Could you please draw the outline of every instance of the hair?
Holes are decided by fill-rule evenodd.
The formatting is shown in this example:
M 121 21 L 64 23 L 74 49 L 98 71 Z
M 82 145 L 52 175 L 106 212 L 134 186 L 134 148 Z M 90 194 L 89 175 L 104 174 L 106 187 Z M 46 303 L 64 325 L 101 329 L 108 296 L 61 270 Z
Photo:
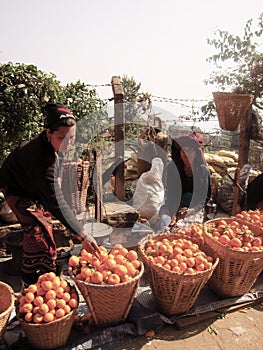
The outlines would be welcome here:
M 46 125 L 46 128 L 50 130 L 51 133 L 58 130 L 60 126 L 70 127 L 76 125 L 76 121 L 74 119 L 70 118 L 63 118 L 65 119 L 61 119 L 59 122 L 53 123 L 49 124 L 51 125 Z
M 204 164 L 205 164 L 205 162 L 203 154 L 202 147 L 201 143 L 195 135 L 196 134 L 186 134 L 188 135 L 183 135 L 176 137 L 172 140 L 171 151 L 171 156 L 173 161 L 177 164 L 182 161 L 180 154 L 181 149 L 185 147 L 192 147 L 195 151 L 196 156 L 195 157 L 195 161 L 194 161 L 197 165 Z

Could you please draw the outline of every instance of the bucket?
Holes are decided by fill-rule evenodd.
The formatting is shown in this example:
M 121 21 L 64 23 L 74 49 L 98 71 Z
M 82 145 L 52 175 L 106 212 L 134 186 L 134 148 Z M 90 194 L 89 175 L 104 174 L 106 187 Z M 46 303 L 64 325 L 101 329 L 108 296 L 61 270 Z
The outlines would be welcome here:
M 7 235 L 5 241 L 6 248 L 8 253 L 12 254 L 12 258 L 9 262 L 8 267 L 8 272 L 12 275 L 20 275 L 21 273 L 21 262 L 23 253 L 22 242 L 23 244 L 24 231 L 22 230 L 16 230 L 18 231 L 13 231 L 8 234 Z

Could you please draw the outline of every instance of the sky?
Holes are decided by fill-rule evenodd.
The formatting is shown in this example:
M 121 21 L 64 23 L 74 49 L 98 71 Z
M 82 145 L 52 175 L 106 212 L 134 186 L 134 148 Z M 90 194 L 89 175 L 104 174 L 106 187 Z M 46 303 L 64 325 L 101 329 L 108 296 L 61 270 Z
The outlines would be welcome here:
M 205 60 L 216 51 L 207 43 L 207 38 L 213 39 L 216 29 L 225 30 L 234 35 L 242 35 L 247 20 L 252 18 L 255 23 L 263 10 L 263 4 L 258 0 L 191 0 L 185 1 L 167 0 L 66 0 L 0 0 L 1 9 L 0 24 L 0 64 L 6 62 L 33 64 L 46 73 L 54 73 L 59 81 L 64 84 L 79 80 L 95 86 L 100 98 L 112 98 L 112 90 L 110 84 L 112 76 L 124 76 L 133 77 L 141 86 L 141 91 L 165 98 L 189 100 L 211 99 L 215 87 L 205 85 L 203 80 L 208 79 L 215 67 Z M 164 102 L 156 104 L 153 97 L 153 107 L 177 113 L 178 105 Z M 188 106 L 193 103 L 186 101 L 182 103 Z

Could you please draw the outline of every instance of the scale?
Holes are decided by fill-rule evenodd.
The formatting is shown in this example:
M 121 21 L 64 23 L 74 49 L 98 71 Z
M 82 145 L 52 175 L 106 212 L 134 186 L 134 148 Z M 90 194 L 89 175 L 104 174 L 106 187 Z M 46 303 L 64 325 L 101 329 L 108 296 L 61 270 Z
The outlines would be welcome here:
M 93 221 L 85 224 L 84 227 L 86 233 L 91 235 L 96 241 L 98 245 L 102 245 L 106 247 L 111 247 L 110 239 L 110 235 L 112 232 L 112 227 L 106 224 L 99 222 L 93 222 Z

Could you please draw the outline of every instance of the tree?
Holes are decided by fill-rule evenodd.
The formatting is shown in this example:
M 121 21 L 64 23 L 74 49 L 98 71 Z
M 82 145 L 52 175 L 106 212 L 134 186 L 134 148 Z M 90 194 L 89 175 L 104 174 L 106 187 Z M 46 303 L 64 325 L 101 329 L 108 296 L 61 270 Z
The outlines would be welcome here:
M 43 130 L 44 124 L 44 109 L 45 105 L 48 101 L 56 103 L 57 102 L 65 104 L 70 108 L 78 120 L 85 118 L 89 120 L 84 131 L 87 141 L 98 132 L 102 123 L 102 119 L 108 117 L 104 108 L 105 103 L 96 96 L 96 91 L 87 87 L 84 83 L 78 82 L 62 86 L 53 73 L 48 74 L 40 70 L 34 65 L 18 64 L 9 63 L 5 64 L 0 64 L 0 163 L 4 160 L 8 153 L 17 145 L 22 141 L 30 139 L 36 134 Z
M 208 58 L 207 61 L 216 65 L 216 69 L 205 83 L 208 84 L 217 85 L 217 88 L 223 91 L 250 94 L 254 95 L 253 106 L 259 109 L 263 109 L 263 54 L 260 50 L 260 46 L 255 40 L 262 37 L 263 29 L 263 15 L 262 13 L 258 19 L 257 29 L 253 29 L 253 19 L 248 20 L 245 26 L 243 37 L 236 36 L 231 34 L 226 31 L 220 30 L 216 31 L 214 39 L 208 39 L 208 44 L 214 46 L 217 51 L 217 53 Z M 206 105 L 202 107 L 203 114 L 208 117 L 214 114 L 215 107 L 212 101 Z
M 122 75 L 122 81 L 124 93 L 125 123 L 126 121 L 126 134 L 137 135 L 141 125 L 145 125 L 144 124 L 143 116 L 149 108 L 150 102 L 150 94 L 139 91 L 141 87 L 141 83 L 137 83 L 134 77 L 129 77 L 126 75 Z

